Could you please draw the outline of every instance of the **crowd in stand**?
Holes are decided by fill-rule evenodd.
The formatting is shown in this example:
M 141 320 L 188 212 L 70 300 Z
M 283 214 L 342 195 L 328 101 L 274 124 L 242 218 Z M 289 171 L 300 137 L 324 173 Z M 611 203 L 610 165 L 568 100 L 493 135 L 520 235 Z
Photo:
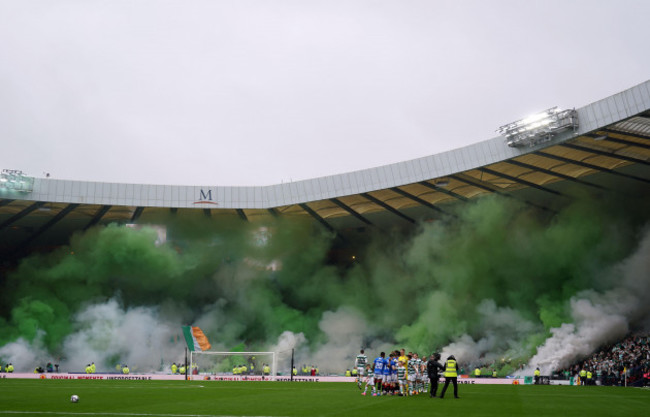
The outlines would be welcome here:
M 594 383 L 602 385 L 622 385 L 645 386 L 650 385 L 650 335 L 646 334 L 629 335 L 622 341 L 607 347 L 593 354 L 584 360 L 558 372 L 557 376 L 566 378 L 579 376 L 583 370 L 593 374 Z

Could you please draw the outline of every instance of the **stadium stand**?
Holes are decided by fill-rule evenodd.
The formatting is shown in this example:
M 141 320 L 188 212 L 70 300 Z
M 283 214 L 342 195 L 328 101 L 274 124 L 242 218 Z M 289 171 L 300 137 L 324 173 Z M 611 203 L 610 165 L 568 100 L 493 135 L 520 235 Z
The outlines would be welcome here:
M 649 376 L 650 368 L 650 334 L 645 334 L 630 335 L 622 341 L 606 347 L 588 357 L 584 360 L 558 372 L 557 378 L 576 377 L 582 368 L 590 370 L 594 373 L 594 382 L 599 385 L 632 386 L 650 386 Z

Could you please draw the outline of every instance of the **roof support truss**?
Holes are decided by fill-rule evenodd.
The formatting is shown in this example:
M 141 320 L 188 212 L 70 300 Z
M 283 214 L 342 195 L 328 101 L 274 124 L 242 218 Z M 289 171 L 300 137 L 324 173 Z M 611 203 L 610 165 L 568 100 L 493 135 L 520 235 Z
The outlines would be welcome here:
M 415 220 L 407 216 L 396 209 L 392 207 L 380 200 L 374 197 L 367 193 L 361 193 L 360 195 L 378 205 L 394 214 L 411 223 L 415 223 Z
M 236 209 L 236 211 L 240 218 L 244 221 L 248 221 L 248 219 L 246 215 L 242 209 Z
M 134 212 L 131 218 L 131 222 L 136 222 L 141 215 L 144 210 L 144 207 L 137 207 Z
M 106 213 L 110 210 L 112 206 L 110 205 L 103 205 L 97 212 L 86 226 L 84 227 L 84 231 L 97 224 Z
M 335 229 L 323 218 L 319 215 L 305 203 L 302 203 L 298 205 L 325 227 L 328 231 L 335 233 L 336 233 Z
M 354 210 L 338 199 L 336 198 L 331 198 L 330 201 L 331 201 L 338 206 L 346 211 L 350 214 L 364 223 L 368 225 L 372 225 L 372 222 L 371 222 L 360 214 Z
M 46 204 L 45 202 L 36 202 L 21 211 L 0 224 L 0 230 L 1 230 L 17 221 L 21 219 L 30 213 Z
M 19 245 L 22 247 L 27 244 L 34 240 L 61 220 L 67 215 L 74 210 L 80 205 L 78 204 L 69 204 L 46 223 L 40 227 L 23 242 Z

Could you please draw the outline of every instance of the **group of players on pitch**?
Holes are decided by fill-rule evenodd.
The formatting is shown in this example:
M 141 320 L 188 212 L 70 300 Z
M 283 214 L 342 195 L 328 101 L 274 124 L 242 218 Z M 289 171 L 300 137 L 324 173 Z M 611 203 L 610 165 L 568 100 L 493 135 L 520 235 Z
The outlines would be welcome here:
M 392 351 L 387 358 L 384 351 L 370 364 L 362 348 L 354 363 L 358 373 L 357 382 L 359 389 L 363 389 L 362 395 L 366 396 L 369 386 L 373 396 L 389 395 L 410 396 L 429 392 L 431 397 L 436 397 L 440 372 L 444 371 L 446 379 L 440 398 L 444 398 L 445 392 L 449 383 L 452 382 L 454 386 L 454 397 L 458 399 L 457 382 L 457 363 L 453 355 L 448 358 L 444 366 L 439 362 L 440 354 L 434 353 L 428 360 L 426 356 L 420 358 L 417 353 L 405 353 L 404 349 Z M 366 386 L 361 388 L 364 381 Z

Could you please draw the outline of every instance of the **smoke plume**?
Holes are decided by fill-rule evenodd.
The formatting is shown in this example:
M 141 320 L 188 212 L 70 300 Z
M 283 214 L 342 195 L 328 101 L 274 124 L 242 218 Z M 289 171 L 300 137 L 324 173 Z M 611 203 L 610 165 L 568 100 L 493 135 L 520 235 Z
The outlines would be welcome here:
M 465 366 L 493 366 L 508 374 L 527 364 L 554 371 L 631 332 L 649 328 L 647 299 L 650 294 L 650 238 L 645 228 L 649 213 L 628 208 L 642 205 L 580 199 L 551 216 L 516 202 L 492 196 L 456 207 L 456 217 L 420 225 L 409 233 L 371 231 L 372 239 L 353 247 L 354 258 L 331 263 L 330 253 L 339 249 L 336 238 L 309 221 L 286 219 L 244 222 L 208 219 L 203 216 L 159 216 L 142 222 L 165 226 L 168 240 L 162 245 L 154 228 L 135 229 L 116 225 L 97 227 L 73 236 L 69 245 L 49 254 L 28 256 L 1 281 L 0 361 L 13 363 L 17 370 L 29 371 L 47 362 L 60 363 L 62 371 L 82 371 L 87 363 L 95 362 L 99 371 L 111 371 L 120 363 L 140 371 L 160 371 L 183 358 L 182 324 L 200 325 L 216 350 L 294 351 L 297 364 L 318 365 L 322 373 L 341 372 L 351 367 L 358 350 L 364 347 L 369 356 L 401 347 L 427 356 L 435 351 L 454 355 Z

